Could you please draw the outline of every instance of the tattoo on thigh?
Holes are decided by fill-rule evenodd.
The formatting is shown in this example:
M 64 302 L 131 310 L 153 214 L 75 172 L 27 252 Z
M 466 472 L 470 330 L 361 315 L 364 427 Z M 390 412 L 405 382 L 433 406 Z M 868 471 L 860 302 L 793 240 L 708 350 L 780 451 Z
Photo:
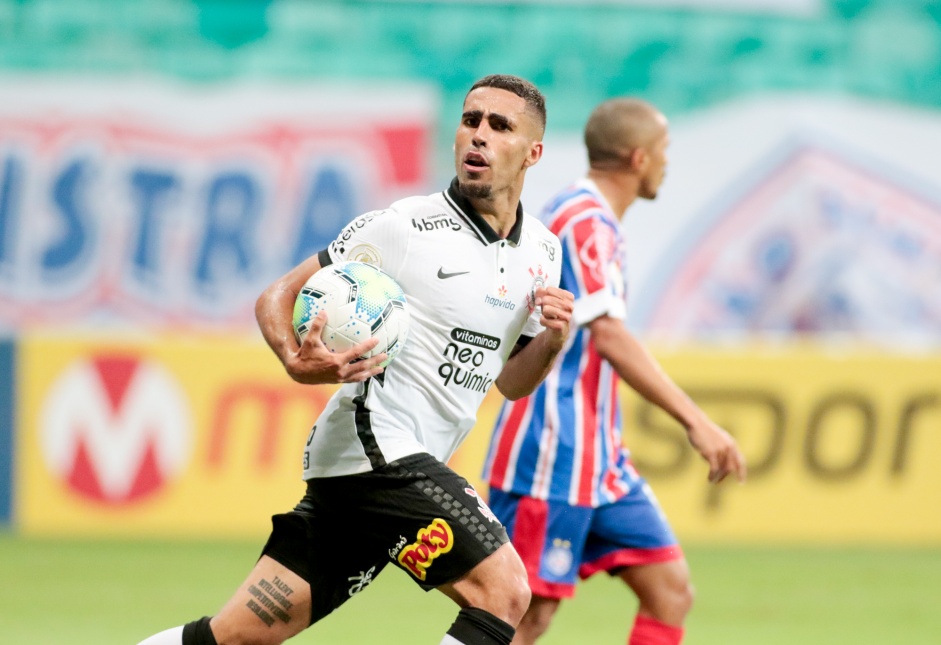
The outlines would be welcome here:
M 274 623 L 276 618 L 285 623 L 290 622 L 290 617 L 287 612 L 293 607 L 293 603 L 287 598 L 293 594 L 293 589 L 276 575 L 271 582 L 263 578 L 256 584 L 249 585 L 248 592 L 255 598 L 249 600 L 246 606 L 270 627 Z

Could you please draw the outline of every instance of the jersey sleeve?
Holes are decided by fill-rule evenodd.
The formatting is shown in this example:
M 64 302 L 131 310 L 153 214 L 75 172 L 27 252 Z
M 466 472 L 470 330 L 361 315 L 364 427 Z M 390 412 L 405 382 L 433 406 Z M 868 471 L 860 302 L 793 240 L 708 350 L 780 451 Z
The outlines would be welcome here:
M 621 320 L 626 319 L 625 280 L 618 247 L 619 240 L 617 231 L 609 224 L 595 217 L 588 217 L 574 223 L 563 239 L 566 269 L 572 273 L 571 289 L 575 297 L 573 320 L 580 327 L 604 314 Z
M 393 277 L 397 278 L 405 260 L 410 232 L 407 218 L 393 208 L 364 213 L 357 217 L 344 228 L 333 242 L 320 254 L 322 266 L 327 258 L 332 263 L 354 260 L 367 263 L 378 267 Z

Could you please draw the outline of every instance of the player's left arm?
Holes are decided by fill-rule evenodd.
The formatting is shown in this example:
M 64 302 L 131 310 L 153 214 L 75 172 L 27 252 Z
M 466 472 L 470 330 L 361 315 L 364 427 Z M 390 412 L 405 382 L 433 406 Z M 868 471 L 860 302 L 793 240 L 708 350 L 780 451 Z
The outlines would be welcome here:
M 717 424 L 672 380 L 645 346 L 628 330 L 620 319 L 604 315 L 588 323 L 592 338 L 599 354 L 609 362 L 624 381 L 647 400 L 667 412 L 685 428 L 690 442 L 693 446 L 709 464 L 709 481 L 716 483 L 733 473 L 739 481 L 744 481 L 746 474 L 746 461 L 733 437 Z
M 322 267 L 318 255 L 313 255 L 292 269 L 265 289 L 256 301 L 255 311 L 257 324 L 266 342 L 279 359 L 290 377 L 299 383 L 312 384 L 355 382 L 363 381 L 383 371 L 379 365 L 386 355 L 382 354 L 360 361 L 355 361 L 359 356 L 375 347 L 378 341 L 373 338 L 356 345 L 345 352 L 331 353 L 323 344 L 320 336 L 327 317 L 323 311 L 318 314 L 303 342 L 299 344 L 295 337 L 292 323 L 293 307 L 298 294 L 308 278 Z
M 297 343 L 292 323 L 293 307 L 299 292 L 309 277 L 326 265 L 351 259 L 348 253 L 354 249 L 368 249 L 375 259 L 373 263 L 394 275 L 406 253 L 410 228 L 407 220 L 394 207 L 362 214 L 344 228 L 325 250 L 309 257 L 265 289 L 256 302 L 255 313 L 260 330 L 267 343 L 281 361 L 290 377 L 297 382 L 308 384 L 361 382 L 382 372 L 381 362 L 385 359 L 385 353 L 363 360 L 357 360 L 359 356 L 373 349 L 379 341 L 370 338 L 344 352 L 331 353 L 322 342 L 321 336 L 327 315 L 322 311 L 313 319 L 311 327 L 302 343 Z
M 549 373 L 556 357 L 564 347 L 569 334 L 574 300 L 573 294 L 558 287 L 549 286 L 535 290 L 535 305 L 542 308 L 540 322 L 545 329 L 524 346 L 516 348 L 496 380 L 496 385 L 500 392 L 509 400 L 516 400 L 531 394 Z

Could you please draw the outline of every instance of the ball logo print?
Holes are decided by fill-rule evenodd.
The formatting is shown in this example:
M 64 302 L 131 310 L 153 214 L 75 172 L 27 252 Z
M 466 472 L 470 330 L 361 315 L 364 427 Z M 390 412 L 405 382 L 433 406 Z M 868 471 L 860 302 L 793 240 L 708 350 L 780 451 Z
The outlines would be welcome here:
M 188 461 L 191 448 L 191 415 L 186 397 L 175 379 L 161 365 L 133 356 L 96 356 L 67 367 L 51 387 L 45 401 L 40 433 L 42 454 L 51 471 L 74 493 L 86 499 L 107 505 L 125 505 L 150 497 L 159 491 L 181 471 Z
M 309 330 L 313 319 L 323 310 L 327 316 L 321 337 L 326 347 L 333 352 L 342 352 L 373 337 L 380 339 L 378 345 L 371 351 L 361 356 L 359 360 L 384 352 L 388 357 L 382 366 L 387 366 L 399 353 L 406 342 L 410 318 L 406 299 L 401 287 L 393 278 L 374 266 L 362 262 L 348 261 L 327 266 L 314 274 L 305 284 L 298 295 L 293 312 L 293 325 L 298 342 L 302 342 Z

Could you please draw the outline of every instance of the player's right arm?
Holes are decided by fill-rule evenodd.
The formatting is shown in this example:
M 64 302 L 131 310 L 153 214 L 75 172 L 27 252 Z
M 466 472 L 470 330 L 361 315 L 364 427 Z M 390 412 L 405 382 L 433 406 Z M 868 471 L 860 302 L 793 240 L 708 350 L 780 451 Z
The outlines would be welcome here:
M 647 400 L 667 412 L 686 428 L 688 440 L 708 463 L 710 468 L 709 481 L 716 483 L 733 473 L 739 481 L 744 481 L 747 471 L 745 460 L 733 437 L 709 418 L 669 376 L 650 352 L 625 326 L 622 320 L 606 315 L 602 315 L 588 323 L 593 342 L 599 354 L 610 363 L 622 380 Z
M 570 292 L 555 286 L 547 286 L 535 290 L 536 304 L 540 311 L 540 322 L 544 329 L 525 345 L 517 345 L 495 383 L 501 394 L 509 400 L 516 400 L 531 395 L 549 373 L 558 354 L 562 351 L 569 336 L 574 297 Z
M 387 355 L 382 354 L 354 363 L 357 357 L 369 351 L 378 343 L 378 339 L 370 339 L 353 347 L 345 352 L 332 353 L 322 344 L 321 335 L 326 316 L 322 311 L 312 322 L 311 327 L 302 344 L 298 344 L 293 329 L 293 308 L 299 292 L 311 275 L 322 268 L 317 254 L 313 255 L 267 287 L 256 301 L 255 314 L 261 332 L 269 346 L 281 361 L 288 375 L 295 381 L 306 384 L 342 383 L 363 381 L 381 372 L 379 365 Z

